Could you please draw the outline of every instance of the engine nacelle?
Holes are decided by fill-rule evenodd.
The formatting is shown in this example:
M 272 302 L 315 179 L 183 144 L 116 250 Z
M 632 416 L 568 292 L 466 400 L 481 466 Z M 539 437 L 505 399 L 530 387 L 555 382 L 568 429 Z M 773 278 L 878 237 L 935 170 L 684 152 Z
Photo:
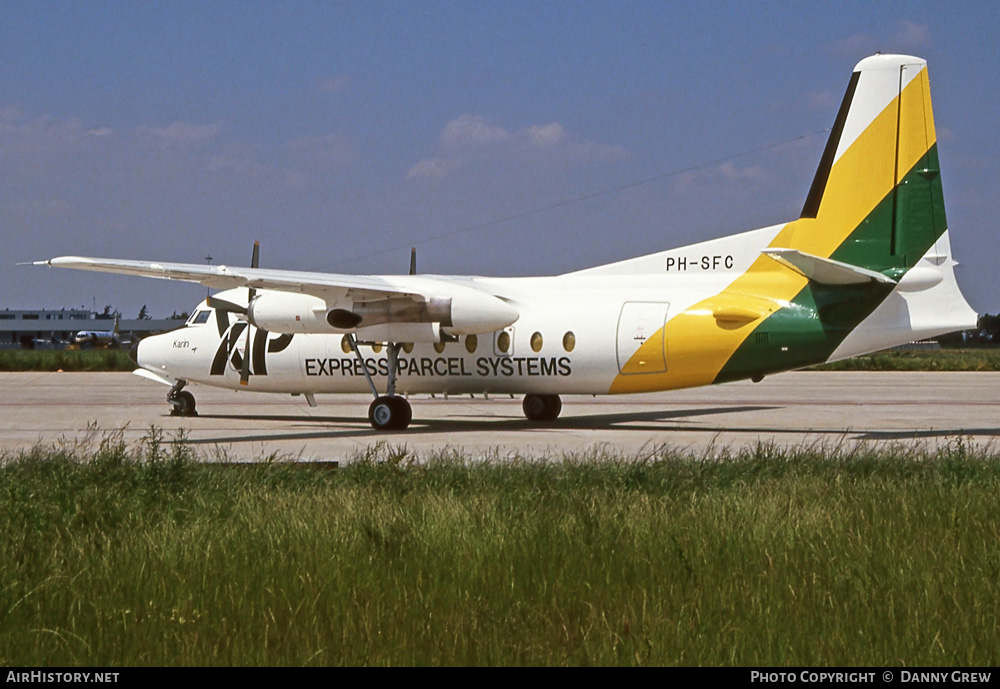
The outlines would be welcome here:
M 519 317 L 519 312 L 507 303 L 497 297 L 472 289 L 466 289 L 455 294 L 451 301 L 450 319 L 442 322 L 442 327 L 451 334 L 460 335 L 480 334 L 497 331 L 513 324 Z
M 277 333 L 336 333 L 357 332 L 359 336 L 373 341 L 428 342 L 440 341 L 442 331 L 449 335 L 465 335 L 492 332 L 511 325 L 519 316 L 518 311 L 497 297 L 463 286 L 451 285 L 448 297 L 432 297 L 425 301 L 404 296 L 364 301 L 347 300 L 331 303 L 320 297 L 289 292 L 263 291 L 254 298 L 248 309 L 248 317 L 253 326 Z
M 365 302 L 356 302 L 348 307 L 331 309 L 327 315 L 327 322 L 338 331 L 344 332 L 356 329 L 361 330 L 383 325 L 436 324 L 449 335 L 466 335 L 492 332 L 511 325 L 519 316 L 517 310 L 498 298 L 473 289 L 452 287 L 452 296 L 432 298 L 426 301 L 418 301 L 408 297 L 396 297 Z M 388 338 L 388 341 L 428 341 L 422 338 Z
M 255 297 L 248 307 L 248 318 L 255 327 L 277 333 L 331 333 L 336 331 L 327 321 L 327 313 L 331 310 L 324 299 L 312 295 L 287 292 L 262 292 Z
M 358 340 L 364 342 L 398 342 L 421 343 L 435 343 L 443 341 L 439 323 L 385 323 L 378 325 L 358 328 L 355 333 Z

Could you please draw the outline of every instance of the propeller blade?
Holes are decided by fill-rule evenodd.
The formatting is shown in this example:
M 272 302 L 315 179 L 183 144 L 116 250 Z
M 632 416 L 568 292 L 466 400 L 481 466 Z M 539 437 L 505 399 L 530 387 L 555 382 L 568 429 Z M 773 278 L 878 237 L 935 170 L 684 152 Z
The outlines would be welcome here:
M 416 275 L 416 248 L 411 246 L 411 251 L 409 269 L 409 275 Z
M 259 260 L 260 246 L 259 241 L 255 240 L 253 247 L 250 267 L 254 269 L 259 268 Z M 254 299 L 256 292 L 256 288 L 249 288 L 248 293 L 248 308 L 250 302 Z
M 252 328 L 249 323 L 246 329 L 246 338 L 241 368 L 240 381 L 240 386 L 247 386 L 249 381 L 250 373 L 251 345 L 251 334 Z M 259 241 L 255 240 L 253 247 L 250 267 L 254 269 L 259 268 L 259 258 L 260 246 Z M 255 296 L 256 290 L 252 287 L 248 289 L 248 303 L 247 308 L 244 313 L 248 312 L 249 307 Z
M 252 328 L 248 323 L 246 330 L 246 339 L 243 353 L 240 377 L 240 386 L 247 386 L 249 381 L 250 373 L 251 345 L 251 332 Z
M 245 315 L 248 313 L 248 308 L 210 295 L 207 299 L 207 305 L 211 308 L 225 312 L 230 312 Z

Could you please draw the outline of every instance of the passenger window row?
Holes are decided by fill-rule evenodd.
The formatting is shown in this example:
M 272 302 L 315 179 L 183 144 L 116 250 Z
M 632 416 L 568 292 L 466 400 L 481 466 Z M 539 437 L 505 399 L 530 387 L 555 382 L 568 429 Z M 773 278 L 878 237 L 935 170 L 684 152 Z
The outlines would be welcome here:
M 496 342 L 497 352 L 508 353 L 511 348 L 511 335 L 506 331 L 501 331 L 497 336 Z M 529 339 L 529 344 L 533 352 L 537 353 L 542 350 L 544 340 L 542 334 L 536 330 Z M 565 352 L 571 352 L 575 349 L 576 341 L 575 334 L 571 331 L 567 331 L 562 338 L 562 346 Z M 473 334 L 465 337 L 464 342 L 465 349 L 469 353 L 475 353 L 479 345 L 479 337 Z M 346 354 L 352 353 L 348 338 L 345 334 L 341 342 L 342 351 Z M 447 343 L 439 342 L 434 344 L 435 351 L 440 354 L 444 353 Z M 370 345 L 373 352 L 377 354 L 383 350 L 383 343 L 374 343 Z M 402 347 L 403 351 L 408 354 L 413 351 L 414 343 L 404 343 Z

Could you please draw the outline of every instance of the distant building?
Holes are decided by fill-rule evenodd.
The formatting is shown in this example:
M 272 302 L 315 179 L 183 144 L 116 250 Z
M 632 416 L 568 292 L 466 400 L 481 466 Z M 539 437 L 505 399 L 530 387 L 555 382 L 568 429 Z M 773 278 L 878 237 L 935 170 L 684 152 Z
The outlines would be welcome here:
M 37 310 L 6 310 L 0 310 L 0 348 L 61 348 L 69 344 L 76 333 L 83 330 L 104 331 L 114 329 L 114 317 L 83 309 Z M 176 319 L 123 319 L 119 323 L 119 338 L 124 343 L 130 343 L 151 334 L 164 332 L 182 326 L 185 321 Z

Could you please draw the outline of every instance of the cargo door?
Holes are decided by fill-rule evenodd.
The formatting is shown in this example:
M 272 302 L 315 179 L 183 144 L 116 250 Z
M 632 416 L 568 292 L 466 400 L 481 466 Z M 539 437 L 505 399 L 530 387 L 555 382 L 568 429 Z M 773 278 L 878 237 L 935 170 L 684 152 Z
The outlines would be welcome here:
M 660 302 L 625 302 L 620 313 L 617 332 L 617 357 L 619 369 L 622 374 L 664 373 L 667 369 L 666 356 L 666 343 L 664 337 L 664 327 L 667 317 L 669 304 Z

